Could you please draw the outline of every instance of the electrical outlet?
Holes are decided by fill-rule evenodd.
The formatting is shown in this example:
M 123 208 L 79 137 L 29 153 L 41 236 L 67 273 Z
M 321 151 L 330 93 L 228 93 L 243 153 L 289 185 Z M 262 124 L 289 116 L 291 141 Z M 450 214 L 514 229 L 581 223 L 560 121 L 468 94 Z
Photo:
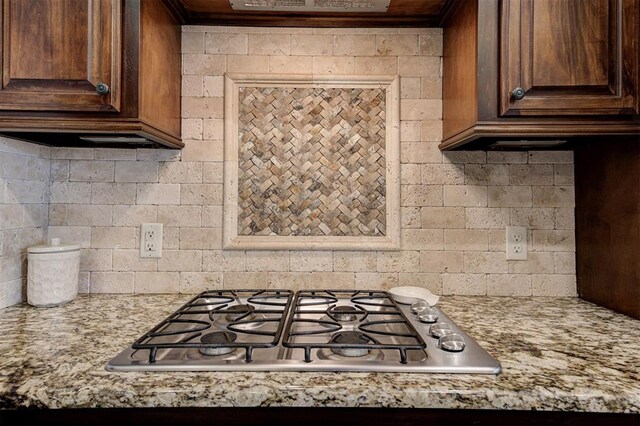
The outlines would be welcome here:
M 506 229 L 506 260 L 527 260 L 527 228 L 518 226 L 508 226 Z
M 140 257 L 143 258 L 160 258 L 162 255 L 162 247 L 163 225 L 162 223 L 145 223 L 141 225 Z

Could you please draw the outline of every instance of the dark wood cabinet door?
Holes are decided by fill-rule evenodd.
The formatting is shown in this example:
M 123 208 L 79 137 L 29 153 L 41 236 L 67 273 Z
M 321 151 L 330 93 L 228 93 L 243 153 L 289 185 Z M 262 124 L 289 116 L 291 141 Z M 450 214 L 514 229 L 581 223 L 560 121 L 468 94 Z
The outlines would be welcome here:
M 640 0 L 503 0 L 501 9 L 500 102 L 500 112 L 501 116 L 528 115 L 554 115 L 639 114 L 638 87 L 640 51 L 639 46 L 639 30 Z M 513 91 L 523 89 L 520 93 Z
M 121 45 L 122 21 L 121 0 L 3 0 L 2 5 L 2 85 L 0 89 L 0 110 L 65 111 L 120 111 Z

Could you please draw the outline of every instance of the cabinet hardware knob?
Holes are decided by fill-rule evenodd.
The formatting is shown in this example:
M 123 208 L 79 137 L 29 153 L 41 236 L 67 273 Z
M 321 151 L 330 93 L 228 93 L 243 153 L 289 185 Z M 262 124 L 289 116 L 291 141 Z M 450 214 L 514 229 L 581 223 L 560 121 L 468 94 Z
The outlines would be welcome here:
M 511 97 L 515 100 L 520 100 L 524 98 L 525 96 L 525 90 L 520 87 L 516 87 L 511 93 Z
M 107 95 L 110 91 L 110 90 L 109 86 L 105 83 L 101 83 L 103 82 L 96 84 L 96 90 L 97 94 L 102 95 Z

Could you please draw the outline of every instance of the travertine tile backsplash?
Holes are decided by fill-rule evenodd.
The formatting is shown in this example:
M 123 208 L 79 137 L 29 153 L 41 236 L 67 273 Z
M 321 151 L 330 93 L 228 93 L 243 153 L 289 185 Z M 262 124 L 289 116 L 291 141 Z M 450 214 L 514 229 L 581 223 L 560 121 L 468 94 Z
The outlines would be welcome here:
M 48 219 L 50 159 L 51 148 L 24 142 L 0 137 L 0 308 L 20 302 L 24 297 L 26 270 L 26 248 L 39 243 L 45 239 Z
M 81 289 L 86 292 L 195 292 L 206 288 L 261 287 L 387 288 L 397 285 L 421 285 L 441 294 L 506 295 L 576 295 L 575 260 L 573 159 L 571 152 L 440 152 L 437 147 L 442 133 L 441 70 L 442 34 L 440 29 L 315 29 L 208 27 L 190 26 L 183 29 L 183 137 L 187 146 L 183 151 L 45 148 L 7 140 L 11 153 L 39 163 L 47 172 L 31 168 L 14 177 L 10 160 L 3 156 L 0 165 L 0 214 L 3 244 L 0 279 L 0 306 L 16 302 L 16 284 L 25 273 L 16 260 L 27 245 L 44 238 L 48 223 L 48 236 L 82 242 Z M 288 251 L 222 251 L 223 113 L 223 73 L 396 74 L 401 75 L 402 252 Z M 144 222 L 164 222 L 163 258 L 139 259 L 139 225 Z M 510 224 L 529 227 L 529 261 L 505 261 L 504 227 Z M 15 222 L 14 210 L 22 212 L 20 224 Z M 45 210 L 50 191 L 48 218 Z M 18 245 L 13 238 L 24 238 Z

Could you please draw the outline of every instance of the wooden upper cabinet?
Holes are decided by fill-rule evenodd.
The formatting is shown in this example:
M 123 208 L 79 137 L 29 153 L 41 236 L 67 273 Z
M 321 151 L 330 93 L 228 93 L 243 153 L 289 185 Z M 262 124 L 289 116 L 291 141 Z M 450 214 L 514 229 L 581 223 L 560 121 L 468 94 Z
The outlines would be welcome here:
M 569 149 L 584 142 L 585 138 L 596 138 L 604 143 L 613 135 L 637 140 L 640 134 L 639 90 L 640 86 L 640 0 L 459 0 L 444 25 L 443 62 L 443 139 L 440 149 Z
M 500 62 L 500 112 L 501 116 L 520 115 L 549 115 L 638 114 L 638 46 L 639 38 L 637 2 L 624 0 L 507 0 L 501 3 Z
M 113 147 L 162 146 L 176 148 L 184 147 L 181 136 L 181 27 L 171 8 L 162 0 L 0 0 L 2 82 L 0 86 L 0 134 L 57 146 L 92 146 Z
M 2 85 L 0 89 L 0 110 L 63 111 L 97 111 L 116 112 L 120 110 L 120 98 L 122 13 L 121 0 L 3 0 L 2 5 Z

